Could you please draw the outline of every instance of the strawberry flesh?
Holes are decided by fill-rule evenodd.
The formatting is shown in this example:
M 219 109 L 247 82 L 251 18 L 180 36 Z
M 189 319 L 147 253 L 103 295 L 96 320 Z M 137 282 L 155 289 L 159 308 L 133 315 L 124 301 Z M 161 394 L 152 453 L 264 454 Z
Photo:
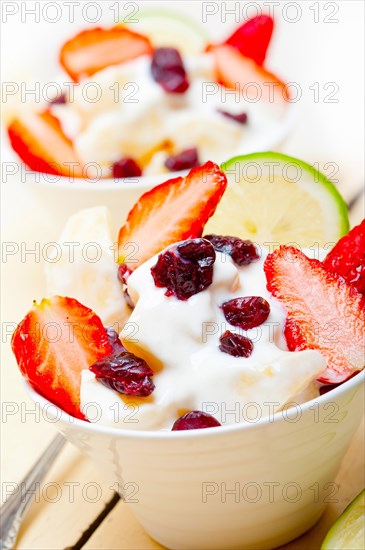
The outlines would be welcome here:
M 365 218 L 360 224 L 352 229 L 347 235 L 340 239 L 333 249 L 329 252 L 324 261 L 324 265 L 329 271 L 341 275 L 348 283 L 352 285 L 365 296 Z
M 35 389 L 50 401 L 61 408 L 69 414 L 78 418 L 84 419 L 80 406 L 81 371 L 88 368 L 103 357 L 112 353 L 112 348 L 109 342 L 107 333 L 99 317 L 90 309 L 71 298 L 56 296 L 50 299 L 44 299 L 38 304 L 34 303 L 33 307 L 17 327 L 12 338 L 12 346 L 20 371 Z
M 8 133 L 11 144 L 14 150 L 25 164 L 32 170 L 39 172 L 70 177 L 82 177 L 82 165 L 73 148 L 72 142 L 66 137 L 62 130 L 59 120 L 48 111 L 37 114 L 33 113 L 24 114 L 12 121 L 8 128 Z
M 119 232 L 119 262 L 127 264 L 128 268 L 133 270 L 150 258 L 172 244 L 184 240 L 200 237 L 204 227 L 208 220 L 213 214 L 227 186 L 227 180 L 225 175 L 216 164 L 209 161 L 202 166 L 192 169 L 187 176 L 172 179 L 155 187 L 143 195 L 129 213 L 126 223 Z
M 281 246 L 278 250 L 268 256 L 264 265 L 268 290 L 280 301 L 287 311 L 285 335 L 289 351 L 298 351 L 308 349 L 317 350 L 327 359 L 327 367 L 318 380 L 325 383 L 335 384 L 345 381 L 355 373 L 363 369 L 365 352 L 363 335 L 365 331 L 365 300 L 358 291 L 349 285 L 340 277 L 327 271 L 321 262 L 307 258 L 301 251 L 289 246 Z
M 78 82 L 83 78 L 91 76 L 97 72 L 109 66 L 119 64 L 136 58 L 140 56 L 152 53 L 152 47 L 147 37 L 132 31 L 122 26 L 117 26 L 109 29 L 95 28 L 86 30 L 79 33 L 64 44 L 61 50 L 60 57 L 60 63 L 73 80 Z
M 259 65 L 263 65 L 274 28 L 274 21 L 270 16 L 262 14 L 252 18 L 239 27 L 225 42 L 225 43 L 238 49 L 241 54 L 253 60 Z
M 290 99 L 289 92 L 285 83 L 276 76 L 257 64 L 251 59 L 241 54 L 237 49 L 230 45 L 224 44 L 225 45 L 214 46 L 210 48 L 215 60 L 216 76 L 217 82 L 229 88 L 235 89 L 242 95 L 257 100 L 261 98 L 269 102 L 278 101 L 287 101 Z

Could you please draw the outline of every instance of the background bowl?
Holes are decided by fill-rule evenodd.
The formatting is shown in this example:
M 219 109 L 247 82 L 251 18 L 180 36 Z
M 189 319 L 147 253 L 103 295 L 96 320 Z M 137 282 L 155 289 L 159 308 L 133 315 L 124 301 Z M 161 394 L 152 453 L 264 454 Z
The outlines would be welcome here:
M 66 219 L 80 209 L 101 205 L 108 206 L 114 220 L 121 225 L 131 207 L 141 194 L 155 185 L 181 174 L 173 173 L 117 181 L 110 179 L 91 181 L 76 179 L 71 182 L 66 178 L 31 172 L 21 165 L 17 156 L 11 148 L 3 127 L 3 161 L 12 163 L 5 175 L 6 192 L 10 188 L 8 202 L 18 196 L 32 208 L 43 212 L 44 220 L 36 220 L 41 236 L 46 229 L 48 237 L 54 240 L 58 237 Z M 4 73 L 7 81 L 13 81 L 21 90 L 24 83 L 27 90 L 39 84 L 40 89 L 51 82 L 68 82 L 70 77 L 60 72 L 57 62 L 60 46 L 68 38 L 83 29 L 96 26 L 85 22 L 78 11 L 74 21 L 68 25 L 54 25 L 41 21 L 36 23 L 29 19 L 27 26 L 27 33 L 19 32 L 19 26 L 11 27 L 12 21 L 10 17 L 7 35 L 10 49 L 14 43 L 16 52 L 21 52 L 21 56 L 5 60 Z M 211 158 L 215 163 L 220 163 L 232 156 L 277 148 L 294 127 L 301 102 L 287 104 L 280 115 L 263 131 L 253 129 L 248 125 L 246 131 L 247 137 L 224 158 Z M 176 12 L 195 20 L 197 24 L 211 40 L 218 42 L 229 34 L 238 24 L 235 18 L 230 18 L 224 23 L 218 18 L 211 18 L 208 23 L 202 23 L 202 9 L 199 5 L 194 9 L 186 3 L 177 3 Z M 267 66 L 278 73 L 284 81 L 292 78 L 292 68 L 283 67 L 283 55 L 276 50 L 282 42 L 278 27 L 268 53 Z M 30 103 L 26 105 L 17 104 L 19 94 L 7 96 L 4 119 L 19 111 L 20 107 L 32 109 L 32 95 L 26 96 Z M 115 24 L 114 17 L 113 2 L 104 2 L 105 6 L 110 4 L 110 8 L 103 11 L 103 17 L 97 24 L 108 26 Z M 139 10 L 164 8 L 166 2 L 139 2 Z M 43 50 L 47 41 L 47 53 Z M 42 63 L 38 64 L 41 56 Z
M 188 171 L 178 172 L 171 172 L 157 175 L 119 180 L 112 178 L 99 179 L 95 181 L 74 177 L 73 181 L 66 177 L 34 172 L 25 167 L 11 148 L 6 135 L 3 133 L 3 159 L 9 166 L 5 181 L 7 187 L 11 187 L 14 194 L 21 197 L 43 211 L 46 218 L 49 222 L 49 235 L 53 239 L 58 238 L 66 219 L 82 208 L 104 205 L 110 210 L 112 220 L 119 220 L 117 224 L 122 225 L 130 209 L 142 194 L 156 185 L 169 179 L 184 175 Z M 298 115 L 298 104 L 293 103 L 286 106 L 284 115 L 280 122 L 267 133 L 257 136 L 252 140 L 245 141 L 232 152 L 231 157 L 233 156 L 274 149 L 287 137 L 294 126 Z M 209 159 L 219 164 L 227 160 L 229 157 Z
M 215 429 L 184 432 L 162 432 L 130 431 L 103 427 L 74 419 L 47 401 L 26 383 L 28 394 L 55 423 L 64 436 L 94 461 L 105 475 L 106 480 L 116 488 L 150 536 L 166 547 L 174 550 L 269 549 L 284 544 L 306 531 L 318 520 L 328 502 L 333 502 L 338 488 L 334 482 L 339 466 L 353 435 L 361 420 L 364 408 L 364 371 L 341 386 L 318 398 L 267 418 L 259 418 L 250 424 L 234 424 Z

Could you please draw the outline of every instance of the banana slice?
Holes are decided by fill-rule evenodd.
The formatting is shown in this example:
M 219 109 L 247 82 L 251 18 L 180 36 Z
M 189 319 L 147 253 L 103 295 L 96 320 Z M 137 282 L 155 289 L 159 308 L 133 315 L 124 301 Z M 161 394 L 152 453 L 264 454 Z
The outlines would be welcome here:
M 167 122 L 168 130 L 168 134 L 174 136 L 175 151 L 180 151 L 194 146 L 198 148 L 200 160 L 204 162 L 212 158 L 217 162 L 223 158 L 225 154 L 237 148 L 237 143 L 241 141 L 243 136 L 244 131 L 240 125 L 213 111 L 201 108 L 192 107 L 181 112 L 174 113 Z M 198 93 L 198 86 L 193 84 L 191 93 Z
M 111 229 L 108 211 L 106 207 L 97 207 L 82 210 L 70 217 L 65 226 L 58 242 L 59 247 L 49 259 L 45 268 L 48 295 L 62 295 L 71 296 L 92 309 L 99 315 L 105 326 L 112 326 L 119 332 L 130 315 L 130 311 L 124 299 L 122 287 L 117 278 L 117 266 L 115 256 L 116 247 L 113 243 L 111 236 Z

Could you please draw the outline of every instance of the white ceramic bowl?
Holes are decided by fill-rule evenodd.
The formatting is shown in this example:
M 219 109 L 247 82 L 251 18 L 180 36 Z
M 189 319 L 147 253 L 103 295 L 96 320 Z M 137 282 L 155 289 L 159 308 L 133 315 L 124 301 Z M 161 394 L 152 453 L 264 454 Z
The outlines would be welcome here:
M 352 437 L 362 418 L 364 407 L 364 371 L 341 386 L 314 400 L 250 424 L 234 424 L 212 429 L 181 432 L 160 432 L 130 431 L 102 427 L 72 418 L 39 395 L 27 384 L 28 393 L 42 408 L 44 417 L 51 419 L 66 438 L 98 464 L 107 481 L 115 485 L 150 536 L 168 548 L 176 550 L 268 549 L 284 544 L 306 531 L 319 519 L 327 503 L 336 497 L 335 477 Z

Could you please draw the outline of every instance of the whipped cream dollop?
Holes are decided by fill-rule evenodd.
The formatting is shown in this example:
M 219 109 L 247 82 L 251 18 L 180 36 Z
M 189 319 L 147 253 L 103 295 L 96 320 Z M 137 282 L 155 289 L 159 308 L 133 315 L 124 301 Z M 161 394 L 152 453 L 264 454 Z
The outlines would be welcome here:
M 122 395 L 102 385 L 89 370 L 82 371 L 81 406 L 89 421 L 125 429 L 170 429 L 177 418 L 189 410 L 202 410 L 212 415 L 222 424 L 252 421 L 252 416 L 262 418 L 288 406 L 289 402 L 300 403 L 319 394 L 315 380 L 326 365 L 323 356 L 317 351 L 288 352 L 283 333 L 286 315 L 282 306 L 267 290 L 263 264 L 267 253 L 263 252 L 260 259 L 249 265 L 238 267 L 228 255 L 217 252 L 213 273 L 213 282 L 208 288 L 184 301 L 165 295 L 166 289 L 156 287 L 150 269 L 157 263 L 157 255 L 136 269 L 128 279 L 128 291 L 136 305 L 120 336 L 128 350 L 145 359 L 154 371 L 155 390 L 147 399 Z M 220 307 L 223 302 L 242 296 L 261 296 L 270 303 L 270 315 L 263 324 L 253 329 L 242 331 L 227 322 Z M 243 334 L 252 340 L 254 347 L 250 357 L 234 357 L 219 350 L 219 338 L 227 330 Z M 96 403 L 96 409 L 88 406 Z
M 85 163 L 97 163 L 103 176 L 111 176 L 111 166 L 123 157 L 133 157 L 142 167 L 144 176 L 168 172 L 164 165 L 167 158 L 186 149 L 197 147 L 200 163 L 213 158 L 219 162 L 231 157 L 233 153 L 244 152 L 242 145 L 247 141 L 251 142 L 253 147 L 259 137 L 271 132 L 281 122 L 284 106 L 262 100 L 245 98 L 239 90 L 230 90 L 216 83 L 214 62 L 210 53 L 186 57 L 184 61 L 190 85 L 184 94 L 168 94 L 151 76 L 151 58 L 147 56 L 101 70 L 75 87 L 72 98 L 65 105 L 52 105 L 51 109 L 60 120 L 64 131 L 73 141 L 77 155 Z M 221 114 L 220 109 L 233 114 L 248 113 L 248 124 L 241 124 Z

